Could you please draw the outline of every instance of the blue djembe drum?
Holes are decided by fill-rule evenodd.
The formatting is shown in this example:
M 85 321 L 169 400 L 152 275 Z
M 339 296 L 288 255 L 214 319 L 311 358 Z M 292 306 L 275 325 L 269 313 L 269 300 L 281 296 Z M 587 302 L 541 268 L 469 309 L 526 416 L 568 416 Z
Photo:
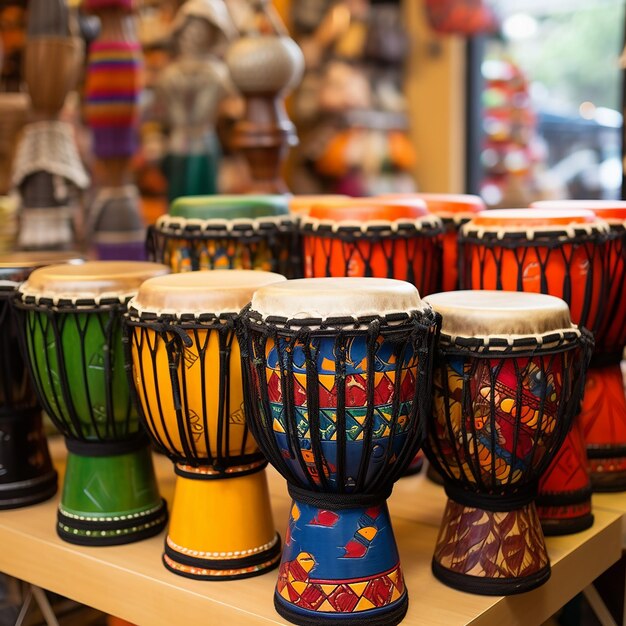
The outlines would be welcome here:
M 239 331 L 243 365 L 246 413 L 251 429 L 262 451 L 287 481 L 293 501 L 275 595 L 275 607 L 282 616 L 296 624 L 319 624 L 354 623 L 397 624 L 406 614 L 408 599 L 386 501 L 396 480 L 403 475 L 421 443 L 431 395 L 432 355 L 439 320 L 430 307 L 422 302 L 415 287 L 402 281 L 368 278 L 321 278 L 289 281 L 258 289 L 249 308 L 242 313 Z

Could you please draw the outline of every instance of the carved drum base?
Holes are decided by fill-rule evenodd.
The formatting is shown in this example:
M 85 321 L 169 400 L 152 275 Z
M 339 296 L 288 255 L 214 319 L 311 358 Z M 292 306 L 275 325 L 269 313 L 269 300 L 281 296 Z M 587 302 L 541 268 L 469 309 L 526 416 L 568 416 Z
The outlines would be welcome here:
M 62 498 L 59 506 L 57 532 L 62 539 L 70 543 L 91 546 L 105 546 L 127 544 L 151 537 L 161 532 L 167 523 L 167 505 L 159 495 L 149 447 L 145 444 L 137 449 L 116 454 L 107 450 L 112 444 L 67 442 L 69 449 Z M 89 456 L 89 448 L 93 448 L 93 453 Z
M 441 581 L 453 588 L 472 593 L 488 595 L 507 595 L 525 592 L 541 585 L 550 577 L 550 564 L 540 523 L 534 503 L 506 512 L 494 512 L 466 506 L 449 499 L 444 514 L 432 563 L 433 574 Z
M 39 409 L 18 412 L 14 415 L 0 417 L 0 510 L 17 508 L 33 505 L 53 497 L 57 490 L 57 473 L 52 465 L 45 436 L 43 432 L 41 413 Z
M 626 399 L 621 369 L 619 363 L 604 367 L 592 368 L 588 372 L 580 419 L 587 448 L 587 453 L 593 491 L 602 492 L 626 491 Z
M 297 624 L 330 625 L 341 623 L 393 625 L 401 621 L 408 609 L 408 599 L 390 518 L 386 505 L 329 510 L 296 501 L 292 505 L 275 595 L 275 608 L 286 619 Z
M 281 542 L 274 525 L 270 504 L 265 469 L 252 468 L 253 473 L 224 477 L 208 468 L 195 468 L 188 466 L 177 465 L 176 470 L 178 476 L 163 560 L 165 567 L 178 575 L 200 580 L 229 580 L 246 578 L 262 574 L 278 566 L 280 559 Z

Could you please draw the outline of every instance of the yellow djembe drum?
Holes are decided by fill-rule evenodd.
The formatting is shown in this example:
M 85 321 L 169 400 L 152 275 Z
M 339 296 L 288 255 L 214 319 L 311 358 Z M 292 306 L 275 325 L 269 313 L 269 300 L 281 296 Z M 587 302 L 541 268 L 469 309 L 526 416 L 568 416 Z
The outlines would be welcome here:
M 235 324 L 239 313 L 259 287 L 286 280 L 282 275 L 262 271 L 218 270 L 177 274 L 146 281 L 130 304 L 125 327 L 127 361 L 132 365 L 132 380 L 140 413 L 156 446 L 173 460 L 178 478 L 163 558 L 164 565 L 175 574 L 202 580 L 224 580 L 254 576 L 278 565 L 280 557 L 280 539 L 274 527 L 264 469 L 267 464 L 247 426 L 244 410 L 240 352 L 235 333 Z

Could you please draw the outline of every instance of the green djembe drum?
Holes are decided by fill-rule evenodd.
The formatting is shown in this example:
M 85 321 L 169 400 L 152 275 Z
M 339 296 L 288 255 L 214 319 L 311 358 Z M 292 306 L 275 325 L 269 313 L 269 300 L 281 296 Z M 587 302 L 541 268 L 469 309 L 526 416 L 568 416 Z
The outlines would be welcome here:
M 158 491 L 147 437 L 141 429 L 131 397 L 124 358 L 121 321 L 128 302 L 145 280 L 169 272 L 164 265 L 138 262 L 89 262 L 82 265 L 55 265 L 35 270 L 17 292 L 15 303 L 19 316 L 19 325 L 37 394 L 43 407 L 66 438 L 68 454 L 63 494 L 59 505 L 57 530 L 60 537 L 68 542 L 92 546 L 130 543 L 159 533 L 167 522 L 167 508 Z
M 288 214 L 288 196 L 272 195 L 218 195 L 210 196 L 181 197 L 172 203 L 169 214 L 158 219 L 155 226 L 149 229 L 147 241 L 148 256 L 150 260 L 166 264 L 175 272 L 217 269 L 248 269 L 270 271 L 293 277 L 298 273 L 299 263 L 293 263 L 295 226 L 293 217 Z

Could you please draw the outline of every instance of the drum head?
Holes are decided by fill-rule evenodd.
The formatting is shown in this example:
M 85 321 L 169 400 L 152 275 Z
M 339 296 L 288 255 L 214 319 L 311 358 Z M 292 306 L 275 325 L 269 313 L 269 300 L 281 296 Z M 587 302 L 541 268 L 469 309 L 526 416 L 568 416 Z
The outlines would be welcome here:
M 268 285 L 286 281 L 285 277 L 279 274 L 269 272 L 248 270 L 216 270 L 192 272 L 155 277 L 143 283 L 128 307 L 134 309 L 140 314 L 151 313 L 157 316 L 164 315 L 173 315 L 177 317 L 189 315 L 237 313 L 250 302 L 255 291 Z
M 293 214 L 304 216 L 309 215 L 312 207 L 319 205 L 327 205 L 341 207 L 351 200 L 348 196 L 340 195 L 323 195 L 307 195 L 293 196 L 289 198 L 289 211 Z
M 433 294 L 424 299 L 434 310 L 442 315 L 442 333 L 453 337 L 500 336 L 534 336 L 557 331 L 573 329 L 567 304 L 562 300 L 552 296 L 532 293 L 482 290 L 472 291 L 468 290 Z
M 364 198 L 362 199 L 350 199 L 341 204 L 320 204 L 312 206 L 309 213 L 309 217 L 319 220 L 341 222 L 394 221 L 403 220 L 417 220 L 429 214 L 424 203 L 420 201 L 387 200 L 380 198 Z
M 125 261 L 93 261 L 80 264 L 71 264 L 53 265 L 36 269 L 20 289 L 23 295 L 56 299 L 61 298 L 75 299 L 80 298 L 90 299 L 99 298 L 103 296 L 117 297 L 134 293 L 146 279 L 169 273 L 169 267 L 157 263 Z
M 539 227 L 551 228 L 569 226 L 594 224 L 600 221 L 592 211 L 579 209 L 566 210 L 510 209 L 483 211 L 476 215 L 465 228 L 469 229 L 473 226 L 488 229 L 492 228 L 505 230 L 510 227 L 522 227 L 526 228 Z
M 466 194 L 417 193 L 409 195 L 397 194 L 385 195 L 384 198 L 396 198 L 401 199 L 405 197 L 419 199 L 425 202 L 428 211 L 443 218 L 470 218 L 481 211 L 486 210 L 486 206 L 483 200 L 478 196 Z
M 367 278 L 313 278 L 288 281 L 262 288 L 255 293 L 252 299 L 252 309 L 263 318 L 274 317 L 295 319 L 359 318 L 369 316 L 382 317 L 386 315 L 419 311 L 430 308 L 422 301 L 416 288 L 407 282 L 389 279 Z
M 587 210 L 591 211 L 597 216 L 609 222 L 626 222 L 626 201 L 614 200 L 609 200 L 605 201 L 599 200 L 559 200 L 557 201 L 539 201 L 531 204 L 531 208 L 536 209 L 554 211 Z
M 215 195 L 213 196 L 195 196 L 178 198 L 172 203 L 169 213 L 169 217 L 180 217 L 188 219 L 208 220 L 254 219 L 287 215 L 289 198 L 281 195 Z

